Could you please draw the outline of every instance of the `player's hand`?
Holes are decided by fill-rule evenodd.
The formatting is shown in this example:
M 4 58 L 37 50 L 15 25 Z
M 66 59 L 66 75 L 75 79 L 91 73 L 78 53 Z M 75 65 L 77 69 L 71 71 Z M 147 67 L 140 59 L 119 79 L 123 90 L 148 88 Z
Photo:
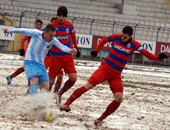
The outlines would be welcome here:
M 168 58 L 166 54 L 164 53 L 162 53 L 158 56 L 159 60 L 163 60 L 164 58 Z
M 20 49 L 20 54 L 18 55 L 23 56 L 25 55 L 25 53 L 24 49 Z
M 3 31 L 4 33 L 8 33 L 8 29 L 6 28 L 4 28 Z
M 77 58 L 81 56 L 81 54 L 78 48 L 77 47 L 77 51 L 76 58 Z
M 71 51 L 71 53 L 77 53 L 77 49 L 76 48 L 72 48 Z
M 92 59 L 97 56 L 98 52 L 96 51 L 91 51 L 91 53 Z

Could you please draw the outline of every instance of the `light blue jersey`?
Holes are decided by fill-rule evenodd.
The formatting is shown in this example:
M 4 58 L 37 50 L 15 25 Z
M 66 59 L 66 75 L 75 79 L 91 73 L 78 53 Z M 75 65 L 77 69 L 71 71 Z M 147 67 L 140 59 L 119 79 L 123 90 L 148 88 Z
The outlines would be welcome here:
M 43 38 L 43 31 L 42 31 L 35 29 L 18 28 L 13 28 L 15 29 L 11 29 L 7 32 L 10 33 L 19 33 L 27 35 L 25 36 L 30 36 L 31 38 L 31 39 L 28 46 L 25 56 L 24 60 L 30 60 L 44 65 L 44 59 L 48 52 L 51 48 L 53 45 L 60 49 L 61 50 L 65 52 L 70 53 L 71 51 L 71 49 L 64 45 L 59 42 L 57 38 L 54 37 L 50 42 L 48 42 L 44 39 Z

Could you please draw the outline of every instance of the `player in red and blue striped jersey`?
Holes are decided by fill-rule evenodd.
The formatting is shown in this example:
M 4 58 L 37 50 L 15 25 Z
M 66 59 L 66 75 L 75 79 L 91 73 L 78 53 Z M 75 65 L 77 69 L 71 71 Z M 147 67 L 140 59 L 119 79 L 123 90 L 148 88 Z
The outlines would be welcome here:
M 60 110 L 69 111 L 71 110 L 69 105 L 78 98 L 84 93 L 98 84 L 102 82 L 107 80 L 109 84 L 111 90 L 114 96 L 114 100 L 110 103 L 104 112 L 99 118 L 95 120 L 94 124 L 97 126 L 100 126 L 105 118 L 114 112 L 119 106 L 123 99 L 123 86 L 121 76 L 122 71 L 125 66 L 130 58 L 130 56 L 135 52 L 133 51 L 138 51 L 149 59 L 152 60 L 161 60 L 165 58 L 167 58 L 166 54 L 162 53 L 158 56 L 155 55 L 149 52 L 145 49 L 142 46 L 139 42 L 133 39 L 132 38 L 133 31 L 132 27 L 128 26 L 127 26 L 123 28 L 122 33 L 123 34 L 112 34 L 111 36 L 103 38 L 98 45 L 95 50 L 91 52 L 92 58 L 97 56 L 97 54 L 101 49 L 105 43 L 110 42 L 112 42 L 112 46 L 108 55 L 102 62 L 99 68 L 94 72 L 85 85 L 75 90 L 72 94 L 62 106 L 60 106 Z
M 63 93 L 64 93 L 73 86 L 77 79 L 77 74 L 74 63 L 73 55 L 68 53 L 63 52 L 59 49 L 55 47 L 52 47 L 51 52 L 51 62 L 49 68 L 50 87 L 51 88 L 54 83 L 56 75 L 60 74 L 60 73 L 63 68 L 64 72 L 68 74 L 69 78 L 65 83 L 63 87 L 59 90 L 60 86 L 61 85 L 56 84 L 54 90 L 57 90 L 58 92 L 58 93 L 60 100 Z M 67 15 L 68 11 L 66 7 L 64 6 L 60 6 L 57 11 L 57 20 L 54 20 L 51 24 L 55 26 L 56 30 L 56 38 L 64 45 L 70 48 L 71 48 L 74 46 L 77 50 L 77 55 L 75 56 L 79 57 L 80 55 L 80 51 L 79 53 L 76 39 L 76 35 L 73 24 L 70 22 L 66 20 Z

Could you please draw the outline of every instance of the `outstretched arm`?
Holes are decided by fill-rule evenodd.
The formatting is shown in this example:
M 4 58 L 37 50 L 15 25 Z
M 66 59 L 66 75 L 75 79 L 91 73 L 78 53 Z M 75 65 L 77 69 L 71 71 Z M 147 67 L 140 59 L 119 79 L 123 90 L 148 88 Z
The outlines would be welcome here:
M 159 57 L 158 56 L 153 54 L 149 52 L 145 49 L 143 49 L 140 53 L 142 54 L 150 60 L 159 60 Z
M 40 32 L 40 31 L 36 29 L 32 29 L 20 28 L 9 29 L 9 30 L 5 28 L 4 31 L 4 33 L 18 33 L 25 34 L 27 36 L 33 36 Z
M 98 53 L 104 45 L 106 43 L 112 40 L 112 38 L 110 38 L 115 35 L 112 35 L 113 36 L 106 37 L 103 38 L 99 43 L 95 49 L 96 50 L 91 51 L 91 53 L 92 59 L 97 56 Z
M 52 42 L 56 47 L 65 52 L 70 53 L 76 53 L 77 51 L 75 48 L 71 49 L 64 45 L 59 42 L 57 38 L 54 37 L 52 41 Z
M 140 43 L 137 42 L 138 49 L 136 50 L 138 51 L 143 55 L 146 57 L 150 60 L 157 60 L 155 61 L 160 60 L 164 60 L 162 59 L 167 58 L 167 55 L 164 53 L 159 54 L 159 56 L 156 55 L 151 53 L 142 47 Z
M 105 43 L 109 42 L 109 37 L 104 37 L 99 43 L 95 49 L 95 51 L 99 52 L 104 45 Z

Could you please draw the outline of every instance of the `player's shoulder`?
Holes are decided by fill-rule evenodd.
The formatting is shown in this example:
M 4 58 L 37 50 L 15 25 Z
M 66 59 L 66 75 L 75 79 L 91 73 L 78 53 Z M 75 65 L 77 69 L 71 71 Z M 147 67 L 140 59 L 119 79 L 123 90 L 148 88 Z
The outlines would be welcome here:
M 121 37 L 123 35 L 118 33 L 113 33 L 112 35 L 116 37 Z
M 68 24 L 73 25 L 72 22 L 71 22 L 67 20 L 65 20 L 65 24 Z
M 74 26 L 70 21 L 66 20 L 65 19 L 64 25 L 67 26 Z
M 140 42 L 135 39 L 132 38 L 131 43 L 138 44 L 140 44 Z
M 54 21 L 49 24 L 53 24 L 51 25 L 56 26 L 58 24 L 58 20 L 54 20 Z
M 122 35 L 123 34 L 114 33 L 111 35 L 112 39 L 115 38 L 115 37 L 120 39 Z

